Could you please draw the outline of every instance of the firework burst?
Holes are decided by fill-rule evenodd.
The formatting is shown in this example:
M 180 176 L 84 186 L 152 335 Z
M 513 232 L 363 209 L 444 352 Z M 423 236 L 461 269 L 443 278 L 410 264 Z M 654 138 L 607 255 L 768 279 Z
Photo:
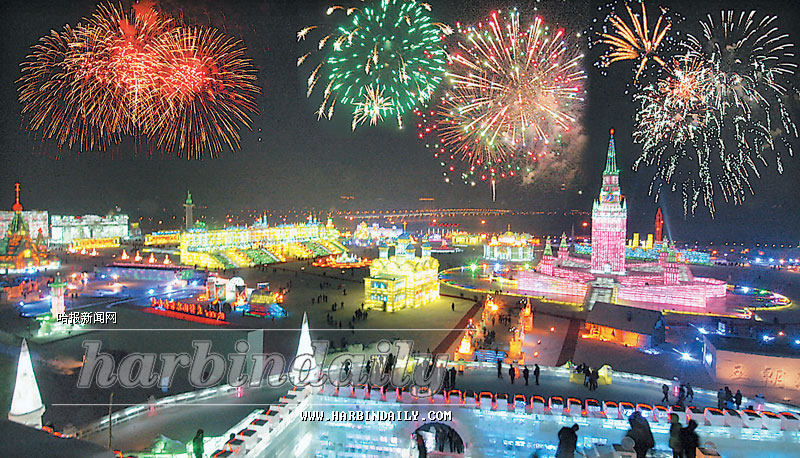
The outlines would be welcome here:
M 506 20 L 495 11 L 484 26 L 458 28 L 457 43 L 447 52 L 451 65 L 447 75 L 451 87 L 443 94 L 434 119 L 422 120 L 418 123 L 420 139 L 434 131 L 438 136 L 431 145 L 446 168 L 445 177 L 450 180 L 448 173 L 457 172 L 455 162 L 462 162 L 469 168 L 458 177 L 467 184 L 474 184 L 476 179 L 494 184 L 497 179 L 517 176 L 529 173 L 539 159 L 558 148 L 563 136 L 573 131 L 582 109 L 584 73 L 581 66 L 583 57 L 576 43 L 561 29 L 552 31 L 539 16 L 527 27 L 520 27 L 519 12 L 511 10 Z
M 394 118 L 401 127 L 403 115 L 419 104 L 429 100 L 440 83 L 444 72 L 445 54 L 439 43 L 447 29 L 432 21 L 428 4 L 404 0 L 376 0 L 371 5 L 358 8 L 347 8 L 338 5 L 328 8 L 327 15 L 346 14 L 341 24 L 316 42 L 318 50 L 324 53 L 323 60 L 314 67 L 307 80 L 307 94 L 309 98 L 316 87 L 322 90 L 322 101 L 317 111 L 318 118 L 324 117 L 331 118 L 336 104 L 345 106 L 352 114 L 354 128 L 369 118 L 371 126 L 388 118 Z M 298 40 L 305 38 L 315 27 L 310 25 L 297 33 Z M 302 65 L 308 58 L 307 54 L 298 58 L 298 66 Z
M 159 80 L 160 96 L 166 108 L 157 125 L 158 146 L 168 151 L 186 151 L 192 155 L 200 155 L 207 144 L 216 152 L 226 148 L 233 150 L 239 147 L 239 126 L 251 124 L 250 114 L 257 110 L 255 98 L 259 92 L 254 69 L 240 41 L 224 35 L 214 29 L 199 27 L 183 27 L 161 37 L 157 47 L 157 59 L 160 65 Z
M 634 169 L 644 166 L 656 166 L 656 171 L 650 191 L 658 190 L 657 184 L 670 183 L 673 191 L 677 189 L 679 178 L 685 198 L 686 212 L 689 204 L 693 212 L 701 195 L 707 208 L 713 209 L 713 177 L 708 164 L 715 149 L 711 142 L 718 136 L 720 127 L 718 118 L 711 105 L 716 89 L 716 76 L 704 60 L 687 56 L 673 60 L 667 76 L 645 87 L 633 97 L 640 106 L 635 118 L 634 142 L 642 144 L 643 154 L 634 162 Z M 695 174 L 681 167 L 681 162 L 694 163 L 698 164 Z
M 792 142 L 799 136 L 784 101 L 797 92 L 789 80 L 796 68 L 793 58 L 793 44 L 776 28 L 774 16 L 759 17 L 755 12 L 739 13 L 724 10 L 717 19 L 711 16 L 702 23 L 703 36 L 688 36 L 686 56 L 675 60 L 669 75 L 635 96 L 640 103 L 633 140 L 642 144 L 643 152 L 634 166 L 656 166 L 656 171 L 650 191 L 657 195 L 665 183 L 674 191 L 682 189 L 685 213 L 693 213 L 701 200 L 713 217 L 715 212 L 714 197 L 718 190 L 726 201 L 741 204 L 752 192 L 751 177 L 760 178 L 760 167 L 768 167 L 773 156 L 778 173 L 783 172 L 782 153 L 793 154 Z
M 255 72 L 240 43 L 209 29 L 186 27 L 151 9 L 139 6 L 129 13 L 120 6 L 101 4 L 93 14 L 75 27 L 65 26 L 64 30 L 43 37 L 21 67 L 19 98 L 32 131 L 40 132 L 43 138 L 55 140 L 59 147 L 78 147 L 81 151 L 104 148 L 121 140 L 123 135 L 140 136 L 154 140 L 165 151 L 199 158 L 205 152 L 215 154 L 226 148 L 237 149 L 240 128 L 249 125 L 249 114 L 256 111 L 255 98 L 260 89 L 255 85 Z
M 647 64 L 651 59 L 663 67 L 665 63 L 658 53 L 667 34 L 672 26 L 672 22 L 667 17 L 667 9 L 660 8 L 660 14 L 651 32 L 649 27 L 645 3 L 641 1 L 641 15 L 633 13 L 629 4 L 625 4 L 628 19 L 630 19 L 630 25 L 621 17 L 614 13 L 609 15 L 608 22 L 613 32 L 600 34 L 600 42 L 607 45 L 608 49 L 601 60 L 606 67 L 615 62 L 629 60 L 637 62 L 634 80 L 637 80 Z
M 365 101 L 356 103 L 352 124 L 353 131 L 359 125 L 368 120 L 370 125 L 376 125 L 379 121 L 383 121 L 385 114 L 391 113 L 392 109 L 392 105 L 391 100 L 383 95 L 383 90 L 374 88 L 373 86 L 367 86 L 365 94 Z

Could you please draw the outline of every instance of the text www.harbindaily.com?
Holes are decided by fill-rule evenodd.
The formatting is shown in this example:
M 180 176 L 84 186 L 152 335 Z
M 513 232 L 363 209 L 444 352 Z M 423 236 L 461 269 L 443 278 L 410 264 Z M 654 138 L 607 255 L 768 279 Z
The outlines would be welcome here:
M 392 411 L 385 411 L 381 410 L 371 411 L 352 410 L 346 411 L 339 411 L 335 410 L 330 412 L 320 411 L 308 411 L 302 412 L 301 421 L 315 421 L 322 422 L 326 421 L 341 422 L 346 422 L 363 421 L 367 422 L 376 421 L 388 421 L 392 422 L 401 421 L 416 421 L 420 420 L 421 412 L 408 410 Z M 429 411 L 424 417 L 427 418 L 423 421 L 452 421 L 452 411 Z

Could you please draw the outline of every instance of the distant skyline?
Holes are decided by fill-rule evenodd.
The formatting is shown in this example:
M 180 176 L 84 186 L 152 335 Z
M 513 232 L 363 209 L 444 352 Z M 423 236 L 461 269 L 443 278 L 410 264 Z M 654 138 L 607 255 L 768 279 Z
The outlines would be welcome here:
M 181 216 L 186 190 L 190 188 L 197 206 L 207 206 L 206 214 L 219 216 L 248 209 L 316 208 L 320 210 L 406 208 L 418 207 L 420 197 L 433 197 L 436 207 L 480 207 L 519 210 L 589 211 L 599 188 L 610 128 L 614 127 L 622 189 L 628 201 L 629 227 L 651 226 L 657 206 L 648 194 L 652 169 L 633 172 L 630 166 L 642 149 L 631 141 L 632 118 L 635 106 L 625 88 L 631 77 L 626 66 L 612 67 L 607 77 L 592 65 L 600 50 L 586 50 L 587 102 L 583 123 L 588 140 L 580 155 L 581 175 L 562 191 L 560 182 L 538 185 L 498 182 L 497 202 L 492 202 L 490 188 L 482 183 L 475 187 L 444 183 L 439 164 L 417 138 L 412 118 L 401 131 L 390 123 L 380 127 L 363 126 L 351 133 L 348 116 L 342 111 L 331 121 L 316 121 L 316 101 L 305 99 L 306 70 L 296 68 L 296 60 L 310 44 L 296 42 L 295 33 L 302 27 L 324 21 L 327 2 L 258 1 L 193 2 L 186 6 L 175 0 L 157 2 L 163 10 L 190 23 L 208 23 L 243 41 L 255 63 L 263 92 L 258 101 L 260 113 L 253 118 L 252 131 L 242 131 L 242 150 L 199 161 L 161 155 L 137 139 L 125 138 L 121 144 L 102 153 L 83 153 L 62 149 L 28 132 L 21 117 L 16 84 L 20 63 L 40 37 L 92 13 L 95 1 L 32 0 L 24 2 L 5 2 L 0 8 L 5 21 L 2 38 L 3 61 L 0 65 L 0 127 L 4 146 L 0 158 L 0 209 L 11 209 L 14 181 L 23 182 L 22 202 L 26 209 L 43 209 L 55 214 L 105 213 L 116 205 L 133 218 L 158 216 L 164 207 Z M 800 157 L 784 158 L 784 174 L 778 175 L 773 164 L 752 182 L 755 194 L 737 207 L 717 197 L 717 219 L 711 219 L 704 207 L 684 220 L 681 193 L 662 193 L 665 220 L 679 239 L 800 240 Z M 687 16 L 687 23 L 697 22 L 699 15 L 725 8 L 757 8 L 759 12 L 780 15 L 780 25 L 796 40 L 800 12 L 793 1 L 740 2 L 707 2 L 699 9 L 694 1 L 661 2 Z M 546 20 L 578 31 L 587 27 L 600 2 L 543 1 L 536 4 Z M 430 0 L 434 15 L 446 22 L 475 22 L 486 16 L 494 8 L 520 5 L 513 2 L 473 2 L 465 10 L 463 2 Z M 339 196 L 353 196 L 354 200 L 342 201 Z

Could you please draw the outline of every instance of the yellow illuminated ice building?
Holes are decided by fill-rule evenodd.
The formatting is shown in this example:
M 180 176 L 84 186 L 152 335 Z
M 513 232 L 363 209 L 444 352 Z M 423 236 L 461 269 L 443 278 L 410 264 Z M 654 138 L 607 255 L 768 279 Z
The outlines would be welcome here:
M 414 246 L 410 244 L 410 237 L 404 233 L 396 241 L 394 256 L 389 257 L 389 247 L 384 244 L 379 245 L 380 256 L 371 263 L 370 270 L 370 276 L 365 279 L 365 307 L 371 309 L 392 312 L 406 308 L 417 307 L 427 304 L 439 297 L 439 285 L 438 280 L 439 262 L 431 256 L 431 247 L 427 242 L 423 244 L 420 257 L 416 256 Z

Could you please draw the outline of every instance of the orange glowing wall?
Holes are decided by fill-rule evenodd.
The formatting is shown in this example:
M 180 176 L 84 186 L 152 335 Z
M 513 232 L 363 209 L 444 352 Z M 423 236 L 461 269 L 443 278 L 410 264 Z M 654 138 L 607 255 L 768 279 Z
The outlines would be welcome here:
M 621 330 L 610 327 L 598 325 L 590 323 L 586 323 L 586 333 L 582 336 L 585 338 L 595 339 L 614 343 L 620 345 L 632 347 L 646 347 L 649 343 L 650 337 L 646 335 L 641 334 L 630 331 Z

